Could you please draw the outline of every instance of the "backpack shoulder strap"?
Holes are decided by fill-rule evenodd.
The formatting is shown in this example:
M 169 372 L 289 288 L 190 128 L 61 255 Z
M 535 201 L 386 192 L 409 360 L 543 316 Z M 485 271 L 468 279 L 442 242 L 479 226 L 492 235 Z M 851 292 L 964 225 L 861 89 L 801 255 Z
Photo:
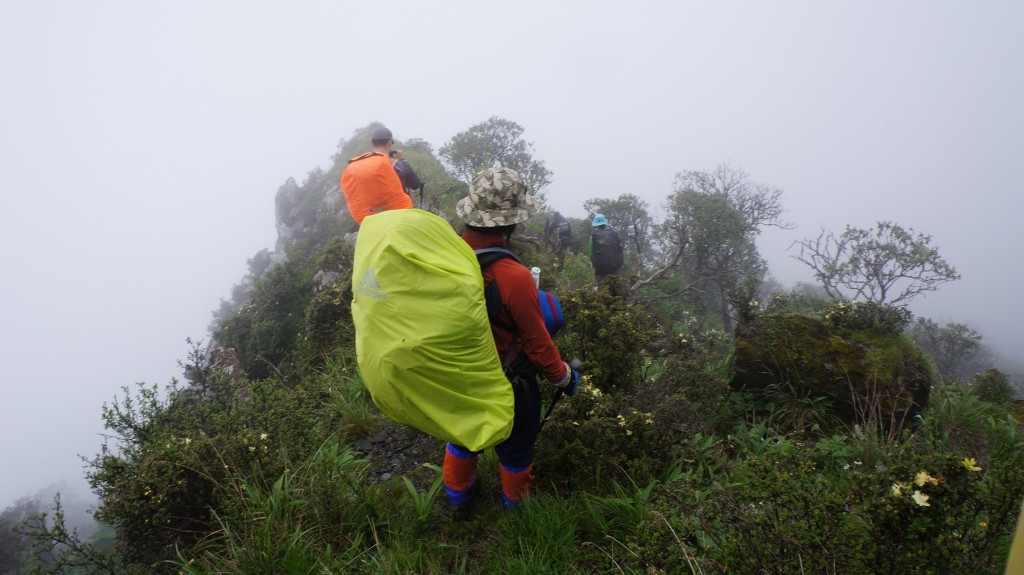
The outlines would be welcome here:
M 491 281 L 484 289 L 486 307 L 489 321 L 513 332 L 518 331 L 513 327 L 500 320 L 500 315 L 503 308 L 497 281 Z M 482 272 L 500 259 L 510 258 L 521 264 L 521 260 L 509 249 L 501 247 L 490 247 L 475 251 Z
M 369 152 L 353 158 L 348 161 L 349 164 L 362 160 L 375 156 L 381 156 L 383 155 L 375 152 Z
M 510 258 L 521 264 L 521 260 L 509 249 L 501 247 L 492 247 L 475 250 L 481 269 L 484 270 L 497 261 L 507 258 Z

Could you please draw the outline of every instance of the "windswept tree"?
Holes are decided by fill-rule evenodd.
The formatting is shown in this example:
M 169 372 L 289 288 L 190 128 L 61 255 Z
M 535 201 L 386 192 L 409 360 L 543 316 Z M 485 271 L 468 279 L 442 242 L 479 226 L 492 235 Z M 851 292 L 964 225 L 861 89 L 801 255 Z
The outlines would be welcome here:
M 492 167 L 504 167 L 513 169 L 520 174 L 531 193 L 539 195 L 552 182 L 553 173 L 545 167 L 544 161 L 533 159 L 533 144 L 522 139 L 524 128 L 515 122 L 495 116 L 455 135 L 452 139 L 440 148 L 439 153 L 454 176 L 468 184 L 478 171 Z
M 690 171 L 677 174 L 674 188 L 676 191 L 688 189 L 704 194 L 721 196 L 727 200 L 730 206 L 742 215 L 751 228 L 750 232 L 758 236 L 762 227 L 776 227 L 782 229 L 791 229 L 792 225 L 782 220 L 782 215 L 785 211 L 781 202 L 783 191 L 767 184 L 751 182 L 747 172 L 728 163 L 722 163 L 714 171 Z
M 19 531 L 18 528 L 32 517 L 38 515 L 43 511 L 36 500 L 27 497 L 20 499 L 0 513 L 0 573 L 18 573 L 23 560 L 29 556 L 33 541 L 29 536 Z
M 982 335 L 965 324 L 951 323 L 941 326 L 928 318 L 918 318 L 908 330 L 911 339 L 932 357 L 938 375 L 944 382 L 952 378 L 966 379 L 983 370 L 988 366 L 983 366 L 988 354 L 981 343 Z
M 793 257 L 811 268 L 828 295 L 835 300 L 847 299 L 869 301 L 884 305 L 905 307 L 913 298 L 923 293 L 936 290 L 941 284 L 959 279 L 959 273 L 940 256 L 937 247 L 931 245 L 931 236 L 906 229 L 893 222 L 881 221 L 872 229 L 860 229 L 847 226 L 843 233 L 838 236 L 823 229 L 817 238 L 798 241 L 791 246 L 800 246 L 799 254 Z
M 648 204 L 638 197 L 632 194 L 621 194 L 616 200 L 596 198 L 587 200 L 584 204 L 584 208 L 591 215 L 600 213 L 606 216 L 610 226 L 618 231 L 625 240 L 626 250 L 634 252 L 641 263 L 649 263 L 652 254 L 650 248 L 653 224 L 653 220 L 648 211 Z
M 731 313 L 728 301 L 730 292 L 751 279 L 760 280 L 767 267 L 757 250 L 755 240 L 764 226 L 789 228 L 782 218 L 781 189 L 749 181 L 747 172 L 723 163 L 712 172 L 694 171 L 677 174 L 675 189 L 666 202 L 666 220 L 660 225 L 654 246 L 658 261 L 648 276 L 635 282 L 632 287 L 634 291 L 655 282 L 674 285 L 664 295 L 675 296 L 690 292 L 700 293 L 717 307 L 724 327 L 728 329 L 731 324 Z

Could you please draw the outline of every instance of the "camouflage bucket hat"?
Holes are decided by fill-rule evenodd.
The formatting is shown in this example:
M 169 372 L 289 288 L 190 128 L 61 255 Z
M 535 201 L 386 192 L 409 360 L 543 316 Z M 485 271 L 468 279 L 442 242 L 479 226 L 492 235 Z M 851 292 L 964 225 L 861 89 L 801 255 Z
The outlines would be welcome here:
M 471 182 L 469 196 L 459 201 L 456 207 L 456 213 L 466 225 L 485 228 L 516 224 L 528 220 L 538 207 L 536 199 L 528 193 L 518 173 L 508 168 L 488 168 L 476 174 Z

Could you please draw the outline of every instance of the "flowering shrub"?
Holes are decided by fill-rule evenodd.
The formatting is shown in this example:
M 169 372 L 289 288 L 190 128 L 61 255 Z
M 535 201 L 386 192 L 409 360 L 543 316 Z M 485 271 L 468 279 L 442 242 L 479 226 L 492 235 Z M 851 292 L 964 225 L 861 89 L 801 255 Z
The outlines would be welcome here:
M 105 444 L 100 454 L 89 462 L 88 478 L 102 499 L 96 518 L 117 527 L 117 550 L 126 562 L 148 566 L 156 559 L 173 559 L 176 547 L 187 547 L 216 529 L 214 513 L 225 514 L 235 511 L 243 494 L 235 478 L 249 474 L 259 477 L 278 477 L 316 451 L 325 435 L 341 427 L 339 413 L 326 408 L 328 391 L 311 384 L 292 390 L 274 381 L 245 382 L 216 375 L 206 382 L 207 398 L 192 389 L 183 389 L 172 383 L 160 394 L 155 386 L 141 386 L 133 393 L 126 387 L 124 397 L 103 408 L 103 420 L 117 444 Z
M 820 448 L 780 438 L 768 438 L 760 452 L 745 452 L 710 476 L 704 473 L 684 474 L 680 480 L 657 491 L 653 502 L 659 512 L 647 524 L 648 539 L 639 541 L 633 552 L 667 572 L 688 572 L 698 564 L 703 573 L 844 573 L 858 575 L 921 573 L 1002 573 L 1000 546 L 1011 533 L 1024 489 L 1024 473 L 1018 466 L 983 468 L 975 458 L 949 454 L 917 455 L 899 448 L 891 453 L 889 465 L 858 465 L 859 461 L 821 468 Z
M 592 377 L 592 384 L 604 391 L 629 391 L 640 381 L 646 346 L 657 338 L 659 333 L 648 314 L 641 306 L 633 304 L 607 290 L 578 289 L 559 294 L 567 326 L 563 336 L 557 342 L 564 357 L 579 358 L 583 363 L 583 371 Z
M 704 419 L 683 395 L 678 393 L 662 396 L 660 402 L 653 402 L 645 392 L 650 386 L 645 386 L 631 394 L 602 392 L 586 375 L 577 394 L 559 404 L 543 431 L 539 464 L 551 472 L 551 476 L 562 476 L 574 481 L 589 482 L 600 476 L 643 484 L 660 475 L 672 461 L 672 454 L 678 444 L 706 426 Z
M 1021 481 L 1021 471 L 1001 469 L 989 474 L 977 464 L 974 458 L 951 455 L 913 456 L 895 463 L 887 472 L 878 474 L 863 483 L 864 488 L 856 514 L 863 520 L 868 537 L 861 541 L 857 554 L 878 573 L 985 573 L 992 565 L 1001 538 L 1006 536 L 1016 510 L 1015 500 L 1024 492 L 1024 487 L 1007 485 L 1007 479 Z
M 869 330 L 887 334 L 900 334 L 913 318 L 911 312 L 905 308 L 882 305 L 874 302 L 851 301 L 837 303 L 826 310 L 823 315 L 826 322 L 835 328 L 848 331 Z

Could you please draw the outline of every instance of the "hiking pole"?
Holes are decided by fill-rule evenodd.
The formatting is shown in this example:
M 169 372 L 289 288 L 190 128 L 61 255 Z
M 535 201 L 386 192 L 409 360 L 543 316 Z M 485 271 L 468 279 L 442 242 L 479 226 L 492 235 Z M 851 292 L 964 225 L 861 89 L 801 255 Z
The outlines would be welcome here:
M 420 202 L 420 206 L 419 206 L 421 210 L 425 209 L 424 206 L 424 191 L 425 183 L 421 183 L 420 187 L 419 188 Z
M 553 409 L 564 394 L 564 389 L 558 388 L 555 392 L 553 399 L 541 421 L 538 432 L 543 429 L 544 424 L 550 419 Z M 581 364 L 578 359 L 573 359 L 570 363 L 570 369 L 577 370 Z

